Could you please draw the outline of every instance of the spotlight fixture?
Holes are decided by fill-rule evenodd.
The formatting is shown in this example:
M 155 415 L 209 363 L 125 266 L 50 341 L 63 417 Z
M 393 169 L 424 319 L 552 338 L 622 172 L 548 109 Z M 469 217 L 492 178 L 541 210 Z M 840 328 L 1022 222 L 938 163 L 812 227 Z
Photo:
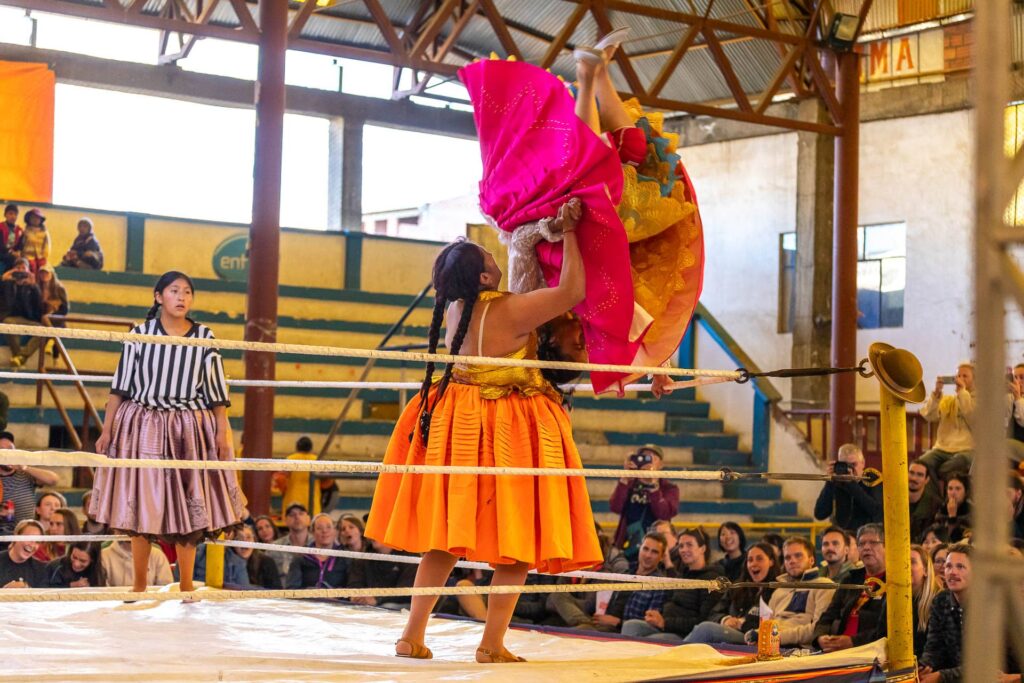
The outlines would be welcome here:
M 833 49 L 841 51 L 847 51 L 851 49 L 856 41 L 856 36 L 859 23 L 859 17 L 855 15 L 844 14 L 837 12 L 834 17 L 830 26 L 826 41 Z

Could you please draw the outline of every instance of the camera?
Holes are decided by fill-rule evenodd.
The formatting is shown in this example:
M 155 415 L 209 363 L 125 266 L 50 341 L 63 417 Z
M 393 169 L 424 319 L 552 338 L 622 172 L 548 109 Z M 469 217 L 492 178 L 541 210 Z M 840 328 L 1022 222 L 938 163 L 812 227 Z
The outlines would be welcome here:
M 642 469 L 644 466 L 652 464 L 653 460 L 653 456 L 649 452 L 641 451 L 630 454 L 629 459 L 638 469 Z
M 849 463 L 842 461 L 835 461 L 833 469 L 834 474 L 839 475 L 849 475 L 851 472 Z
M 943 384 L 951 385 L 956 383 L 956 377 L 951 375 L 945 376 L 938 376 L 939 381 Z
M 28 278 L 30 274 L 27 272 L 19 271 L 15 271 L 12 275 L 12 279 L 16 281 L 22 281 Z

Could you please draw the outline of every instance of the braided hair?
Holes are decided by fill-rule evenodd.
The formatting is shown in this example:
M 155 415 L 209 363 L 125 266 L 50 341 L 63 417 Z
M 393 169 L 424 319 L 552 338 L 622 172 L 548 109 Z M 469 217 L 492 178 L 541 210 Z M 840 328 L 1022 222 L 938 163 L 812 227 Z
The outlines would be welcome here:
M 162 292 L 177 280 L 181 279 L 185 280 L 194 294 L 195 290 L 192 279 L 184 273 L 179 271 L 167 271 L 158 280 L 154 286 L 154 303 L 147 313 L 146 320 L 151 320 L 156 317 L 161 305 L 156 301 L 155 295 Z
M 462 313 L 449 350 L 450 354 L 457 355 L 466 336 L 480 289 L 480 277 L 485 271 L 484 255 L 481 247 L 463 237 L 446 247 L 438 256 L 433 265 L 432 280 L 435 291 L 435 303 L 428 337 L 429 353 L 436 353 L 445 311 L 449 302 L 463 300 Z M 435 363 L 428 362 L 419 394 L 421 411 L 418 423 L 423 444 L 427 444 L 433 412 L 449 385 L 454 368 L 453 364 L 447 364 L 433 401 L 429 402 L 429 393 L 435 369 Z M 410 442 L 414 437 L 414 433 L 410 433 Z

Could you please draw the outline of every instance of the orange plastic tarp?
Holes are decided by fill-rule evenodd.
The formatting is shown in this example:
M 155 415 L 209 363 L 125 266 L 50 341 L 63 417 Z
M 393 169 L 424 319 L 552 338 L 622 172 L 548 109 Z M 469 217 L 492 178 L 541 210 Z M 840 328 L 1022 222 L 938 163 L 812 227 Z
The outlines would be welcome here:
M 44 64 L 0 61 L 0 198 L 31 202 L 52 203 L 54 134 L 55 74 Z

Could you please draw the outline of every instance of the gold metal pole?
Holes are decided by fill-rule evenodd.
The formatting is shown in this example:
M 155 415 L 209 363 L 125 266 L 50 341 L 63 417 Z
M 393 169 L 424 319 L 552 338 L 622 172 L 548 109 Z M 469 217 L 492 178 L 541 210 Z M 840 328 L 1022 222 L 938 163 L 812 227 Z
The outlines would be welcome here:
M 913 643 L 913 610 L 910 562 L 910 529 L 906 416 L 906 402 L 892 393 L 884 384 L 880 384 L 882 465 L 884 488 L 884 500 L 887 614 L 888 624 L 888 657 L 890 670 L 906 669 L 915 666 Z

